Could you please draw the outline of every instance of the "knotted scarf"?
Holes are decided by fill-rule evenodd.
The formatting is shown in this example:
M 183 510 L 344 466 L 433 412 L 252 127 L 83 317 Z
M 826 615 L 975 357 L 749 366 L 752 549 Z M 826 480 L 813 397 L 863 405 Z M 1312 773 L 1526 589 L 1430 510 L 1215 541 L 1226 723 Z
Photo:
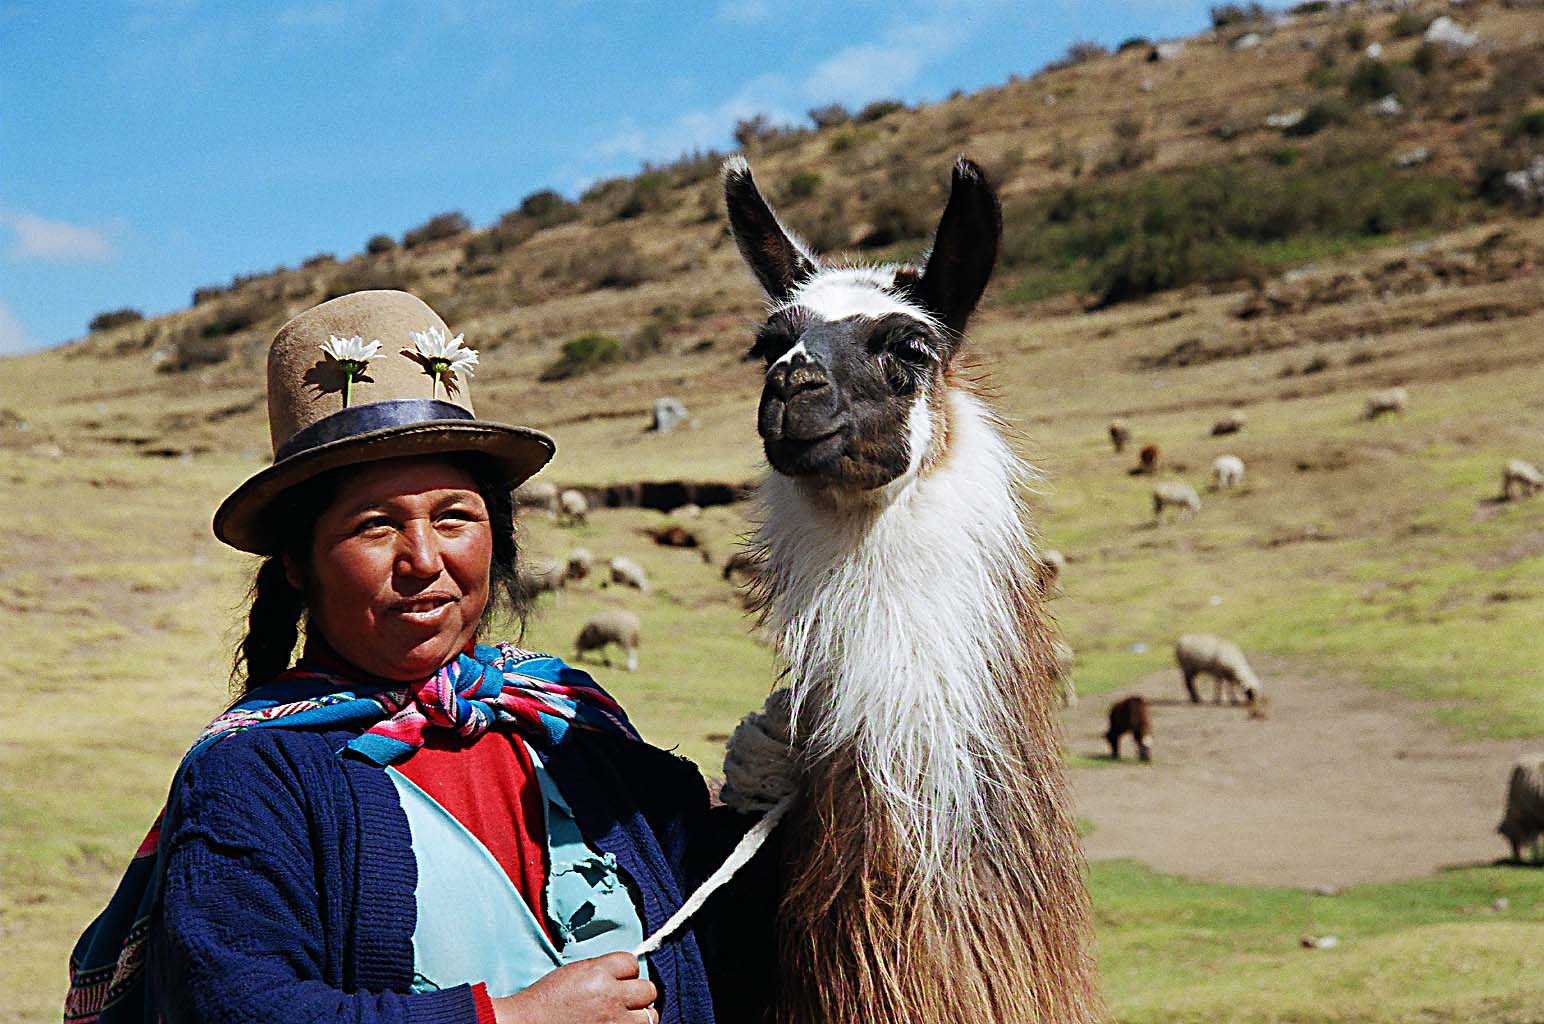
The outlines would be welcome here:
M 254 728 L 363 729 L 340 750 L 339 756 L 359 756 L 381 767 L 399 762 L 423 745 L 426 731 L 439 727 L 470 739 L 502 724 L 540 748 L 549 749 L 561 743 L 572 728 L 602 732 L 633 740 L 640 739 L 618 704 L 584 672 L 571 668 L 559 659 L 503 644 L 477 646 L 424 680 L 393 689 L 362 687 L 338 675 L 292 669 L 254 692 L 208 725 L 183 759 L 171 786 L 170 806 L 183 771 L 204 750 L 227 737 Z M 70 958 L 71 982 L 63 1011 L 66 1024 L 108 1023 L 153 1020 L 145 969 L 145 952 L 160 879 L 159 839 L 166 808 L 162 808 L 106 908 L 83 933 Z

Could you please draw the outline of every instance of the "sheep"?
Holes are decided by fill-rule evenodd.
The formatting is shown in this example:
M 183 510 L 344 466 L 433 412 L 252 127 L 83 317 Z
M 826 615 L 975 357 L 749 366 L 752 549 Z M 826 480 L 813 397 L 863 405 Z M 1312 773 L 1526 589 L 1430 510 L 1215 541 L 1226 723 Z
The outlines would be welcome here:
M 1042 591 L 1048 598 L 1061 593 L 1060 582 L 1067 559 L 1058 549 L 1043 549 L 1038 555 L 1036 568 L 1037 576 Z
M 1243 410 L 1235 407 L 1215 422 L 1211 430 L 1211 436 L 1220 436 L 1238 433 L 1246 425 L 1247 417 Z
M 1194 488 L 1182 482 L 1174 481 L 1164 481 L 1155 485 L 1152 492 L 1155 522 L 1161 522 L 1164 509 L 1171 506 L 1184 509 L 1188 517 L 1192 517 L 1199 513 L 1200 499 Z
M 632 587 L 644 593 L 649 591 L 649 582 L 643 569 L 637 562 L 623 556 L 618 556 L 611 559 L 608 564 L 610 582 Z
M 668 516 L 679 518 L 696 518 L 701 516 L 702 512 L 701 506 L 695 503 L 686 503 L 669 511 Z
M 1062 707 L 1069 708 L 1077 706 L 1078 700 L 1075 683 L 1072 674 L 1075 653 L 1071 647 L 1060 639 L 1053 642 L 1052 652 L 1054 660 L 1052 679 L 1059 687 L 1059 699 Z
M 598 613 L 590 618 L 581 629 L 575 641 L 576 662 L 582 660 L 584 655 L 591 651 L 599 651 L 604 664 L 609 668 L 611 663 L 606 649 L 611 643 L 621 647 L 626 655 L 626 670 L 636 671 L 640 631 L 640 620 L 636 614 L 622 609 L 610 609 Z
M 1242 483 L 1245 470 L 1244 461 L 1236 455 L 1226 454 L 1218 457 L 1213 461 L 1213 490 L 1220 490 L 1236 487 Z
M 1131 439 L 1131 430 L 1125 418 L 1116 418 L 1111 420 L 1108 426 L 1109 437 L 1115 453 L 1120 454 Z
M 533 600 L 543 593 L 554 593 L 564 587 L 568 578 L 565 565 L 556 561 L 544 559 L 529 559 L 520 563 L 517 574 L 519 591 L 528 599 Z
M 579 583 L 588 577 L 593 567 L 594 557 L 588 549 L 582 547 L 574 549 L 570 554 L 565 567 L 566 580 Z
M 1512 459 L 1507 462 L 1503 470 L 1503 481 L 1502 496 L 1505 501 L 1528 497 L 1544 489 L 1544 476 L 1536 466 L 1522 459 Z
M 513 491 L 512 498 L 517 509 L 534 508 L 547 512 L 550 516 L 558 511 L 559 489 L 553 482 L 545 480 L 528 480 Z
M 1131 734 L 1136 744 L 1140 761 L 1149 762 L 1151 758 L 1151 719 L 1147 703 L 1141 695 L 1126 698 L 1115 703 L 1109 708 L 1109 722 L 1106 738 L 1109 744 L 1112 760 L 1120 760 L 1120 739 L 1127 733 Z
M 1409 399 L 1408 391 L 1403 387 L 1393 387 L 1371 393 L 1366 399 L 1364 407 L 1364 419 L 1374 420 L 1386 413 L 1404 413 Z
M 1159 446 L 1150 444 L 1143 447 L 1139 453 L 1139 465 L 1129 470 L 1129 475 L 1149 475 L 1157 472 L 1161 452 Z
M 1221 703 L 1223 688 L 1228 689 L 1229 703 L 1237 703 L 1238 691 L 1242 690 L 1248 704 L 1254 706 L 1261 698 L 1262 686 L 1242 652 L 1234 643 L 1210 634 L 1186 634 L 1179 638 L 1175 647 L 1175 656 L 1191 701 L 1198 704 L 1201 698 L 1195 684 L 1196 676 L 1209 673 L 1215 680 L 1214 703 Z
M 572 489 L 565 489 L 559 496 L 559 505 L 562 518 L 568 525 L 578 525 L 586 522 L 589 509 L 588 501 L 582 492 Z
M 1506 806 L 1503 819 L 1496 830 L 1510 842 L 1513 862 L 1521 863 L 1523 850 L 1532 845 L 1535 863 L 1544 863 L 1544 848 L 1536 845 L 1544 831 L 1544 752 L 1521 757 L 1514 765 L 1509 779 Z

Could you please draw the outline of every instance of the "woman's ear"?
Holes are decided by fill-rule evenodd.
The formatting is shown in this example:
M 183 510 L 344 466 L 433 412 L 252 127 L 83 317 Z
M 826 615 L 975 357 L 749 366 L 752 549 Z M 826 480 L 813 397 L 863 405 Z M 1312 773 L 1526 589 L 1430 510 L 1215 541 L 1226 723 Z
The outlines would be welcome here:
M 294 590 L 304 592 L 305 575 L 300 565 L 291 553 L 286 552 L 281 555 L 285 572 L 286 581 Z

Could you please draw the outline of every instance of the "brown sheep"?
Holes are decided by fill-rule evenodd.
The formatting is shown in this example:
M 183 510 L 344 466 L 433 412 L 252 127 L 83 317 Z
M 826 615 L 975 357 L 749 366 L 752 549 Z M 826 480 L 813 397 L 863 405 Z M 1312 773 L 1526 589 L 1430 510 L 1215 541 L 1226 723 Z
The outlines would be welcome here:
M 1521 863 L 1523 850 L 1530 846 L 1535 846 L 1535 860 L 1544 864 L 1544 850 L 1540 850 L 1537 845 L 1544 832 L 1544 754 L 1535 754 L 1519 759 L 1514 766 L 1509 780 L 1507 800 L 1504 817 L 1497 829 L 1511 844 L 1513 862 Z
M 1143 447 L 1139 453 L 1139 464 L 1128 472 L 1132 475 L 1153 474 L 1157 472 L 1161 454 L 1160 447 L 1152 443 Z
M 1122 452 L 1131 439 L 1131 430 L 1127 422 L 1122 418 L 1116 418 L 1111 421 L 1108 427 L 1108 432 L 1114 450 L 1117 455 Z
M 1119 740 L 1129 732 L 1135 740 L 1140 760 L 1147 763 L 1151 757 L 1151 719 L 1147 703 L 1142 696 L 1131 696 L 1113 704 L 1109 711 L 1109 725 L 1106 737 L 1110 746 L 1112 760 L 1120 760 Z

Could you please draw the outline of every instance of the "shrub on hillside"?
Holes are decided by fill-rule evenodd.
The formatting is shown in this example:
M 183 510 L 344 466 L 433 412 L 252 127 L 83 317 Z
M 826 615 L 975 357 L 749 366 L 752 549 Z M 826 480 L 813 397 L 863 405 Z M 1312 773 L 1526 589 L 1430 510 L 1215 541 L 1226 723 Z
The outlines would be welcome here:
M 377 255 L 396 249 L 397 244 L 391 236 L 382 233 L 374 235 L 366 242 L 365 250 L 368 254 Z
M 1347 81 L 1346 92 L 1351 99 L 1361 101 L 1373 101 L 1389 95 L 1408 98 L 1418 90 L 1411 73 L 1408 69 L 1371 58 L 1365 58 L 1358 62 Z
M 402 243 L 405 248 L 412 249 L 433 242 L 451 238 L 471 230 L 471 223 L 465 215 L 456 210 L 435 215 L 418 227 L 410 230 L 404 234 Z
M 561 356 L 540 373 L 540 380 L 546 382 L 569 379 L 600 367 L 621 361 L 623 357 L 622 343 L 612 336 L 592 332 L 570 340 L 562 345 Z
M 542 228 L 546 228 L 574 220 L 580 215 L 578 205 L 570 201 L 553 189 L 544 189 L 527 195 L 521 202 L 516 212 Z
M 390 290 L 412 290 L 418 279 L 407 268 L 381 265 L 379 261 L 360 262 L 341 265 L 327 282 L 324 289 L 324 298 L 329 299 L 359 291 L 383 289 Z
M 157 355 L 156 370 L 162 373 L 181 373 L 226 361 L 231 356 L 231 345 L 227 336 L 183 336 L 174 341 L 170 347 Z
M 632 219 L 647 213 L 665 209 L 668 205 L 668 183 L 664 174 L 656 172 L 646 172 L 633 179 L 629 190 L 616 210 L 616 217 L 621 220 Z
M 1473 100 L 1473 112 L 1479 115 L 1492 115 L 1516 111 L 1528 106 L 1536 97 L 1544 96 L 1544 43 L 1537 43 L 1498 59 L 1488 85 Z
M 1236 25 L 1259 21 L 1265 17 L 1267 12 L 1263 5 L 1257 2 L 1248 3 L 1228 3 L 1212 6 L 1209 12 L 1213 28 L 1220 29 Z
M 737 121 L 734 127 L 732 136 L 739 148 L 746 149 L 771 141 L 790 131 L 789 126 L 776 124 L 766 115 L 758 114 L 751 117 Z
M 1509 140 L 1524 138 L 1539 139 L 1544 137 L 1544 108 L 1528 111 L 1518 116 L 1507 126 L 1505 137 Z
M 88 332 L 96 332 L 143 321 L 144 317 L 140 310 L 128 307 L 102 312 L 93 317 L 88 324 Z
M 1092 40 L 1077 40 L 1069 45 L 1062 58 L 1054 62 L 1052 67 L 1058 68 L 1071 67 L 1107 56 L 1109 52 L 1102 44 Z
M 336 254 L 329 252 L 320 252 L 304 260 L 302 264 L 302 269 L 315 269 L 324 266 L 337 263 Z
M 1314 135 L 1332 126 L 1344 125 L 1350 121 L 1352 114 L 1351 108 L 1345 101 L 1334 97 L 1329 97 L 1316 102 L 1307 109 L 1302 119 L 1295 124 L 1283 130 L 1284 135 L 1292 137 L 1305 137 Z
M 858 247 L 865 249 L 881 248 L 901 242 L 928 238 L 935 225 L 936 212 L 933 198 L 925 193 L 909 189 L 888 192 L 869 207 L 868 214 L 870 228 L 857 243 Z
M 1143 36 L 1131 36 L 1121 41 L 1116 48 L 1116 53 L 1124 53 L 1130 50 L 1137 49 L 1147 50 L 1152 44 L 1150 38 Z
M 1432 19 L 1418 10 L 1407 9 L 1398 13 L 1391 26 L 1391 34 L 1396 38 L 1408 38 L 1418 36 L 1424 33 Z
M 818 130 L 835 127 L 846 123 L 852 120 L 852 114 L 845 106 L 839 103 L 832 103 L 810 109 L 807 115 Z
M 907 109 L 906 105 L 901 101 L 894 99 L 878 99 L 868 103 L 857 113 L 854 119 L 858 124 L 865 124 L 877 121 L 893 113 Z
M 822 182 L 821 175 L 811 172 L 800 172 L 793 175 L 788 181 L 787 189 L 788 195 L 791 199 L 805 199 L 815 194 Z
M 1274 245 L 1300 239 L 1340 239 L 1452 223 L 1463 209 L 1463 190 L 1454 180 L 1390 168 L 1385 154 L 1352 147 L 1322 145 L 1285 167 L 1264 161 L 1222 164 L 1116 179 L 1044 193 L 1009 205 L 1001 260 L 1007 267 L 1035 267 L 1041 274 L 1063 274 L 1080 269 L 1101 301 L 1113 302 L 1192 282 L 1230 280 L 1253 272 L 1257 259 Z

